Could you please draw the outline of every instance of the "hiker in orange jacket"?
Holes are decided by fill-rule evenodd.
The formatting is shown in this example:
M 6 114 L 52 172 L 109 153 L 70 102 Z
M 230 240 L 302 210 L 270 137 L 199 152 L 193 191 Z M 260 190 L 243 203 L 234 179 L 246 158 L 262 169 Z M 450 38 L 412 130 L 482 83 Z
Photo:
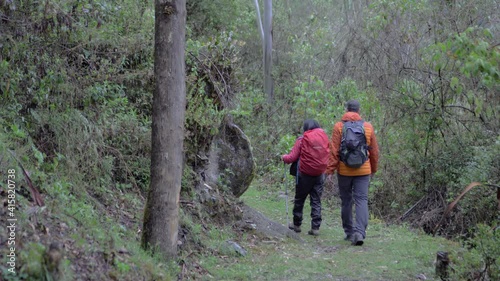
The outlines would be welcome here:
M 338 181 L 341 200 L 341 212 L 342 224 L 345 234 L 345 240 L 350 240 L 352 244 L 358 246 L 362 245 L 366 236 L 366 229 L 368 225 L 369 214 L 368 207 L 368 190 L 371 177 L 377 172 L 377 168 L 379 156 L 379 150 L 373 126 L 368 122 L 363 123 L 364 132 L 366 139 L 368 158 L 361 166 L 356 168 L 350 167 L 340 160 L 340 152 L 344 123 L 351 121 L 363 121 L 359 113 L 360 107 L 360 103 L 356 100 L 351 100 L 346 103 L 346 108 L 347 112 L 342 116 L 341 121 L 336 123 L 333 129 L 331 142 L 330 153 L 326 174 L 330 176 L 336 171 L 338 175 Z M 355 222 L 352 217 L 354 203 L 356 210 Z
M 285 163 L 290 164 L 300 159 L 296 176 L 296 182 L 293 215 L 293 223 L 288 227 L 296 232 L 301 232 L 301 226 L 303 218 L 303 210 L 305 201 L 308 196 L 310 197 L 311 213 L 311 230 L 307 233 L 314 236 L 319 235 L 319 229 L 322 221 L 321 212 L 321 197 L 323 190 L 325 176 L 324 173 L 328 163 L 329 147 L 329 138 L 320 126 L 318 122 L 312 119 L 304 120 L 303 130 L 304 134 L 298 138 L 289 154 L 282 155 L 282 159 Z

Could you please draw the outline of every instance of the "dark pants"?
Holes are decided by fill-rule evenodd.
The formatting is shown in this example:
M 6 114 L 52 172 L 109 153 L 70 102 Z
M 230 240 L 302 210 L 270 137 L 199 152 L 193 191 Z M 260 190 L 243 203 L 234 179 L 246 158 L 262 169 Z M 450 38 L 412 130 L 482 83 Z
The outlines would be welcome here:
M 321 196 L 323 191 L 324 181 L 324 175 L 316 176 L 308 176 L 298 172 L 298 178 L 296 181 L 296 185 L 294 205 L 293 212 L 293 223 L 298 226 L 302 225 L 303 215 L 303 211 L 305 200 L 309 194 L 310 199 L 311 213 L 311 229 L 319 230 L 322 221 L 321 212 Z
M 343 228 L 346 235 L 351 235 L 356 232 L 361 234 L 364 239 L 366 236 L 366 229 L 368 225 L 369 212 L 368 211 L 368 191 L 370 179 L 370 175 L 362 176 L 346 176 L 338 175 L 338 179 L 341 202 L 341 215 Z M 355 206 L 355 222 L 353 222 L 353 203 Z

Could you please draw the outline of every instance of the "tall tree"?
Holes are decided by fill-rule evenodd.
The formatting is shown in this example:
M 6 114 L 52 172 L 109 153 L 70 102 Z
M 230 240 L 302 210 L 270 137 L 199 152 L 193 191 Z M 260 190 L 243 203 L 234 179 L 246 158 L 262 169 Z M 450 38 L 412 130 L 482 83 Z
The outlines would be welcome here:
M 272 0 L 264 0 L 264 25 L 262 22 L 258 0 L 254 0 L 255 8 L 256 6 L 257 22 L 262 41 L 264 74 L 263 78 L 264 82 L 264 90 L 267 96 L 268 103 L 272 103 L 274 99 L 274 89 L 272 75 L 272 39 Z
M 264 89 L 267 95 L 269 103 L 272 103 L 274 99 L 274 88 L 272 76 L 272 38 L 272 0 L 264 0 L 265 3 L 264 8 L 264 42 L 265 46 L 264 51 Z
M 264 32 L 261 17 L 260 9 L 258 0 L 254 0 L 254 2 L 256 9 L 257 22 L 259 30 L 259 32 L 261 37 L 263 48 L 263 53 L 264 51 L 265 46 L 264 41 Z
M 186 0 L 155 0 L 155 32 L 154 73 L 156 80 L 155 90 L 153 98 L 152 121 L 151 181 L 144 216 L 142 247 L 158 252 L 168 258 L 177 256 L 177 243 L 179 219 L 178 215 L 182 173 L 183 167 L 183 150 L 185 109 L 186 103 L 185 68 L 185 38 L 186 16 Z

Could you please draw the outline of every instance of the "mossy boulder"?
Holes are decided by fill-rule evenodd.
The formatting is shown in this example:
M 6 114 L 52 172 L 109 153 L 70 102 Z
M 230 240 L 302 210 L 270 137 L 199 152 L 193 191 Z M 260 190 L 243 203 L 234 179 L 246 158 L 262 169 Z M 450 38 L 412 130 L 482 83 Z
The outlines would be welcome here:
M 226 121 L 223 125 L 219 133 L 214 140 L 210 152 L 207 182 L 210 184 L 215 184 L 222 188 L 226 188 L 232 192 L 237 197 L 241 196 L 249 187 L 255 175 L 256 166 L 252 151 L 250 142 L 248 138 L 238 126 L 230 121 Z

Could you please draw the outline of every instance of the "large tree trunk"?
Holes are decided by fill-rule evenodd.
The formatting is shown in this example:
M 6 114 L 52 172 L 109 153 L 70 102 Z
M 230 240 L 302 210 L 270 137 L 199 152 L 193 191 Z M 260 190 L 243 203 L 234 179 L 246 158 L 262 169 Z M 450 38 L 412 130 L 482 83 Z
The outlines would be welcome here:
M 179 220 L 178 214 L 182 172 L 183 168 L 183 143 L 186 100 L 185 79 L 185 57 L 184 52 L 185 46 L 186 0 L 155 0 L 155 30 L 154 73 L 156 81 L 155 90 L 153 98 L 152 121 L 151 181 L 144 216 L 142 243 L 143 247 L 159 253 L 168 259 L 177 256 L 177 244 Z

